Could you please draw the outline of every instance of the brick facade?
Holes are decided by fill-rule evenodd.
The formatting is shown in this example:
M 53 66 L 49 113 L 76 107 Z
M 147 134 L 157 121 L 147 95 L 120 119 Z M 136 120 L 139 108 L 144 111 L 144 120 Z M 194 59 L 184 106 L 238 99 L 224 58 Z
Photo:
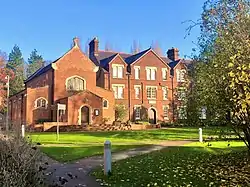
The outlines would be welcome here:
M 110 122 L 115 121 L 115 113 L 114 109 L 116 104 L 122 104 L 127 109 L 128 114 L 124 120 L 145 120 L 155 124 L 158 121 L 173 121 L 172 111 L 173 95 L 177 95 L 172 93 L 180 84 L 177 81 L 176 71 L 185 70 L 184 61 L 178 58 L 178 49 L 170 49 L 168 52 L 169 58 L 158 56 L 151 48 L 134 55 L 130 54 L 102 51 L 98 50 L 99 42 L 95 37 L 90 43 L 89 58 L 82 52 L 79 45 L 79 40 L 75 37 L 73 47 L 61 57 L 47 66 L 40 69 L 28 78 L 25 82 L 25 90 L 11 97 L 9 102 L 10 120 L 20 123 L 33 124 L 44 121 L 49 121 L 53 122 L 57 121 L 57 112 L 56 107 L 58 103 L 67 105 L 65 113 L 60 112 L 59 121 L 71 125 L 77 125 L 85 123 L 92 124 L 101 124 L 104 118 Z M 156 97 L 151 99 L 147 97 L 147 87 L 156 89 Z M 156 73 L 154 80 L 148 80 L 147 75 L 148 70 L 153 68 Z M 135 69 L 139 67 L 139 77 L 135 77 Z M 163 89 L 167 91 L 167 95 L 163 96 Z M 141 109 L 138 115 L 138 106 Z M 166 108 L 164 113 L 164 107 L 168 108 L 166 114 Z M 124 93 L 120 93 L 122 87 Z M 163 77 L 163 72 L 167 74 Z M 73 86 L 76 90 L 71 90 Z

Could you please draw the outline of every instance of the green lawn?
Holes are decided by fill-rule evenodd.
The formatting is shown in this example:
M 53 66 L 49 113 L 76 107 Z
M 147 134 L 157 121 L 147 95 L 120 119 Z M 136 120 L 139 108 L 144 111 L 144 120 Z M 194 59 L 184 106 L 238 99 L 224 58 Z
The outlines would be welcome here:
M 104 176 L 102 168 L 98 169 L 92 173 L 101 184 L 109 186 L 118 187 L 161 186 L 205 186 L 250 186 L 250 160 L 249 155 L 246 150 L 246 148 L 242 142 L 230 142 L 230 146 L 227 142 L 210 142 L 211 146 L 208 147 L 208 143 L 193 143 L 180 147 L 170 147 L 160 151 L 123 160 L 117 162 L 112 165 L 112 172 L 110 176 Z
M 101 132 L 82 132 L 60 133 L 60 141 L 57 141 L 56 133 L 32 133 L 28 135 L 32 142 L 37 143 L 41 143 L 41 150 L 49 156 L 59 161 L 64 162 L 73 161 L 78 159 L 103 153 L 103 145 L 104 141 L 108 139 L 112 142 L 112 151 L 116 151 L 123 150 L 135 147 L 158 143 L 159 142 L 169 140 L 182 140 L 193 139 L 198 140 L 198 128 L 170 128 L 168 129 L 147 130 L 143 131 L 123 131 Z M 225 131 L 227 135 L 228 134 L 232 134 L 228 128 L 204 128 L 203 131 L 204 138 L 212 137 L 214 138 L 218 138 L 221 130 Z

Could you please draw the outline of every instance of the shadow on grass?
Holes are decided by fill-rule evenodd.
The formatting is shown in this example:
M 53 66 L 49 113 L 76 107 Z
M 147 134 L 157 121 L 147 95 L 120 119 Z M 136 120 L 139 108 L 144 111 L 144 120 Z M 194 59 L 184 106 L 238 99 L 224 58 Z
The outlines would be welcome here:
M 48 156 L 60 162 L 71 162 L 84 158 L 97 155 L 102 155 L 103 153 L 104 147 L 100 145 L 81 145 L 83 146 L 75 145 L 67 146 L 54 145 L 56 146 L 51 145 L 49 146 L 40 146 L 41 151 L 45 153 Z M 134 148 L 149 146 L 150 145 L 144 144 L 136 144 L 134 145 L 112 145 L 112 152 L 114 152 L 131 149 Z

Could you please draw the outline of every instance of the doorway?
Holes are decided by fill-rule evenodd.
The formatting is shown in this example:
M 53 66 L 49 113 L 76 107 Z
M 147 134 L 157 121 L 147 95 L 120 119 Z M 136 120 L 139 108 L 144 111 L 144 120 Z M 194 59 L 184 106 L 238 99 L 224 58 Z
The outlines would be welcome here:
M 90 117 L 90 110 L 88 106 L 83 106 L 81 109 L 81 125 L 87 125 L 90 123 L 90 119 L 89 121 Z
M 157 120 L 156 109 L 152 108 L 150 108 L 149 111 L 149 123 L 154 124 L 156 124 Z

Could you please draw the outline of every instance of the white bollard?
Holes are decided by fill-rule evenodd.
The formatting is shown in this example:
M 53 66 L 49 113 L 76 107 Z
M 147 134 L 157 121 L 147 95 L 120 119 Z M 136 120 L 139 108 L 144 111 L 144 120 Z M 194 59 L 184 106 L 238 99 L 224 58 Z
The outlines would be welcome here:
M 199 142 L 203 142 L 202 133 L 202 128 L 199 128 Z
M 22 129 L 21 127 L 22 131 L 22 137 L 25 137 L 25 125 L 22 125 Z
M 107 175 L 108 175 L 109 172 L 111 172 L 111 164 L 112 160 L 111 153 L 111 142 L 108 140 L 106 140 L 104 144 L 104 174 Z

